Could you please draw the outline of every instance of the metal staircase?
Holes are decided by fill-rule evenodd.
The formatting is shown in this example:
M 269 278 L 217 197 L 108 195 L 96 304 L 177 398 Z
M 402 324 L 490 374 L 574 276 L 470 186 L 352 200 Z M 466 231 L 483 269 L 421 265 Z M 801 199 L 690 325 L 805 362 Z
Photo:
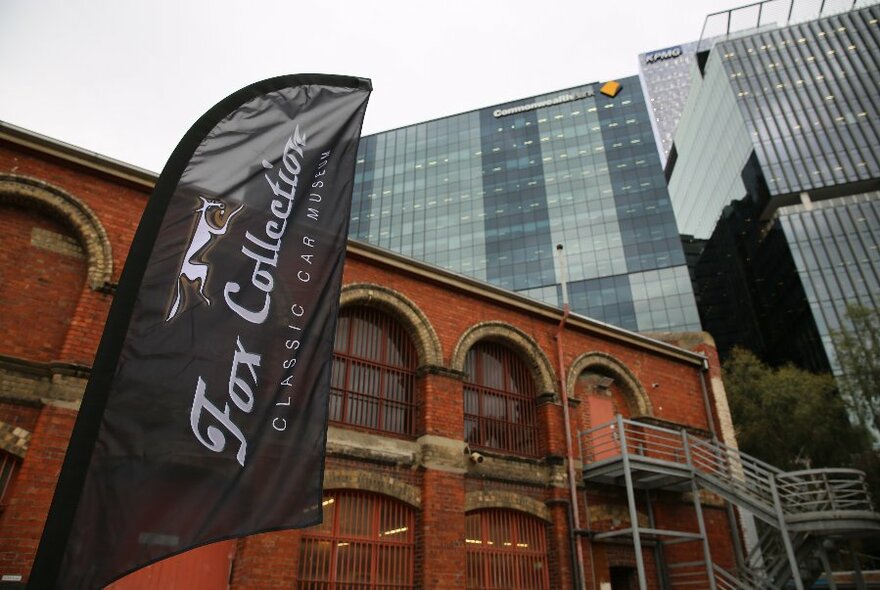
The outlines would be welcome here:
M 595 482 L 626 487 L 631 526 L 625 529 L 591 533 L 594 540 L 630 536 L 635 546 L 641 546 L 643 537 L 660 543 L 701 542 L 704 561 L 667 565 L 669 585 L 675 588 L 744 589 L 777 589 L 792 587 L 800 590 L 822 570 L 810 566 L 820 557 L 827 565 L 827 559 L 822 552 L 822 539 L 851 537 L 880 531 L 880 515 L 875 512 L 866 486 L 864 473 L 851 469 L 816 469 L 786 472 L 726 445 L 690 433 L 623 418 L 619 415 L 616 420 L 581 433 L 580 444 L 585 483 Z M 750 513 L 763 524 L 763 533 L 758 544 L 733 572 L 713 564 L 699 497 L 700 490 L 706 490 Z M 698 528 L 697 532 L 663 530 L 639 525 L 635 490 L 666 490 L 691 492 Z M 635 551 L 640 588 L 646 588 L 645 570 L 641 552 Z

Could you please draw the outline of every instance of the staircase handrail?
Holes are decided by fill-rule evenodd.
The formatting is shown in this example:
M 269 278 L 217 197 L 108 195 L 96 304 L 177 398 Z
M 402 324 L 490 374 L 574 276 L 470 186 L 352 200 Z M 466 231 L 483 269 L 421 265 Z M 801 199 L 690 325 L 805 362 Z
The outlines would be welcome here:
M 786 472 L 766 462 L 718 441 L 699 437 L 684 429 L 678 430 L 618 417 L 614 420 L 582 432 L 580 437 L 582 459 L 585 465 L 595 461 L 615 457 L 623 453 L 633 456 L 682 465 L 707 478 L 714 478 L 721 486 L 773 512 L 774 508 L 773 486 L 777 487 L 781 507 L 784 514 L 798 514 L 831 510 L 851 510 L 874 511 L 864 473 L 856 469 L 838 468 L 811 469 Z
M 785 472 L 777 476 L 777 484 L 785 513 L 792 514 L 832 511 L 860 511 L 873 512 L 874 508 L 864 472 L 855 469 L 841 468 L 822 468 Z
M 749 570 L 739 570 L 735 573 L 731 572 L 717 564 L 713 564 L 713 571 L 715 575 L 716 585 L 719 589 L 728 590 L 752 590 L 768 587 L 767 582 L 760 576 Z
M 703 439 L 687 434 L 692 451 L 694 468 L 705 476 L 714 477 L 730 487 L 736 493 L 748 497 L 766 507 L 768 511 L 773 509 L 773 495 L 771 481 L 782 470 L 720 442 Z
M 580 437 L 582 459 L 586 464 L 595 461 L 597 457 L 607 458 L 623 452 L 633 455 L 650 457 L 681 464 L 685 464 L 685 459 L 680 431 L 642 423 L 627 419 L 619 418 L 613 421 L 604 423 L 580 433 Z M 623 429 L 624 448 L 621 448 L 620 428 Z M 645 433 L 651 433 L 650 437 Z
M 684 468 L 703 486 L 760 515 L 780 535 L 780 542 L 763 539 L 761 557 L 750 551 L 747 567 L 756 569 L 737 576 L 714 567 L 716 586 L 722 590 L 748 588 L 775 588 L 793 575 L 800 576 L 799 564 L 815 542 L 812 529 L 817 519 L 821 520 L 820 530 L 839 522 L 846 526 L 854 518 L 856 523 L 865 517 L 858 512 L 871 513 L 870 519 L 876 518 L 864 471 L 846 468 L 828 468 L 785 471 L 718 441 L 697 436 L 684 429 L 677 430 L 622 418 L 619 414 L 616 419 L 580 433 L 581 458 L 586 471 L 591 463 L 612 460 L 625 454 L 624 463 L 637 459 L 645 464 L 649 460 L 676 464 Z M 684 577 L 691 572 L 679 572 Z

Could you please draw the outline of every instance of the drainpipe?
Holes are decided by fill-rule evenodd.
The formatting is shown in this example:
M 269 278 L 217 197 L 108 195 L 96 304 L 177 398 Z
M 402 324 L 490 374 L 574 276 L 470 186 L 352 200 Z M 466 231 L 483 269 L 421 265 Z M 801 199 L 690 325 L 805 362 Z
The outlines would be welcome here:
M 570 313 L 568 300 L 566 267 L 562 244 L 558 244 L 556 248 L 560 267 L 563 308 L 563 314 L 557 329 L 556 341 L 559 381 L 563 410 L 566 451 L 567 475 L 568 479 L 570 500 L 569 505 L 569 528 L 570 542 L 576 550 L 572 556 L 572 564 L 574 588 L 580 590 L 585 589 L 583 573 L 583 552 L 581 543 L 577 536 L 577 531 L 580 527 L 580 521 L 574 465 L 574 457 L 572 441 L 568 394 L 565 381 L 565 368 L 563 356 L 563 345 L 562 341 L 565 323 Z
M 700 376 L 700 380 L 702 391 L 702 393 L 709 429 L 713 439 L 717 441 L 717 435 L 712 411 L 709 399 L 705 376 L 709 368 L 708 358 L 703 355 Z
M 735 561 L 739 569 L 746 569 L 746 559 L 741 537 L 738 533 L 739 528 L 733 506 L 729 501 L 725 501 L 725 508 L 729 526 L 731 533 L 731 540 L 733 545 Z M 706 375 L 709 369 L 709 364 L 708 357 L 703 356 L 700 377 L 703 398 L 706 410 L 709 428 L 713 441 L 720 442 L 717 434 L 706 383 Z M 743 534 L 748 535 L 747 529 L 748 525 L 742 521 L 741 526 L 743 530 Z M 740 512 L 741 518 L 745 516 Z

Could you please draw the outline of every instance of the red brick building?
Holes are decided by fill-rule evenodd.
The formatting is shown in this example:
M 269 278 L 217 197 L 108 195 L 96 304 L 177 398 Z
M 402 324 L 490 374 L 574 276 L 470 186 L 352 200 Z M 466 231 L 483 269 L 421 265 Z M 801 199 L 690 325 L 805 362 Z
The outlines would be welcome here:
M 161 587 L 211 587 L 210 575 L 232 588 L 572 588 L 577 561 L 582 561 L 586 589 L 635 588 L 640 566 L 649 588 L 673 587 L 690 562 L 708 561 L 730 570 L 735 566 L 734 514 L 718 495 L 678 485 L 639 491 L 629 503 L 623 479 L 604 472 L 594 481 L 582 477 L 582 467 L 606 457 L 596 441 L 610 432 L 619 449 L 621 436 L 640 432 L 649 444 L 663 428 L 735 446 L 715 349 L 706 334 L 639 335 L 577 316 L 565 318 L 559 309 L 353 241 L 348 248 L 335 357 L 325 480 L 325 523 L 315 529 L 263 534 L 204 549 L 201 558 L 169 560 L 118 584 L 123 587 Z M 0 129 L 0 499 L 0 576 L 9 583 L 28 577 L 76 413 L 126 253 L 155 179 L 154 174 L 4 125 Z M 563 398 L 568 400 L 579 523 L 572 523 Z M 613 426 L 582 434 L 618 415 L 636 420 L 617 432 Z M 641 554 L 636 556 L 631 532 L 642 529 Z M 670 537 L 656 531 L 680 531 L 679 543 L 659 542 Z

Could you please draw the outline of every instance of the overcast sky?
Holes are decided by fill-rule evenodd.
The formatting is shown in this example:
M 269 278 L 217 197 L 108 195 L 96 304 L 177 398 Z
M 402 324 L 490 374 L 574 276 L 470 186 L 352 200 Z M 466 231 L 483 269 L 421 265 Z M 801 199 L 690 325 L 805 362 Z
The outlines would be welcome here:
M 572 1 L 550 0 L 440 0 L 431 2 L 378 0 L 306 2 L 295 0 L 273 2 L 214 0 L 0 0 L 0 120 L 158 173 L 189 125 L 220 99 L 251 82 L 281 74 L 317 72 L 371 77 L 374 89 L 366 115 L 364 133 L 374 133 L 425 120 L 591 82 L 638 74 L 637 54 L 698 39 L 707 14 L 746 4 L 747 0 L 588 0 Z

